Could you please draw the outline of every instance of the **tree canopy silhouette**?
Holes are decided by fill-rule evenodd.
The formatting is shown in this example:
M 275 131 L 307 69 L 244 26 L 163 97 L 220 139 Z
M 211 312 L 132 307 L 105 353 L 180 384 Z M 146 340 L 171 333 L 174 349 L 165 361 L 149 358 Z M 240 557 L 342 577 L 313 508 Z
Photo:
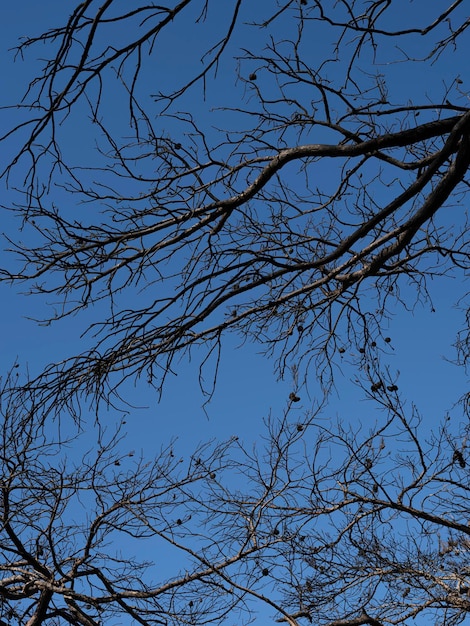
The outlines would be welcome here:
M 65 437 L 57 426 L 44 426 L 37 414 L 8 394 L 9 380 L 2 391 L 0 446 L 1 481 L 0 578 L 0 625 L 50 626 L 155 625 L 286 622 L 289 626 L 316 624 L 328 626 L 377 626 L 438 623 L 454 625 L 465 621 L 470 610 L 469 525 L 467 447 L 470 425 L 448 421 L 433 432 L 417 413 L 402 405 L 396 393 L 385 390 L 364 413 L 369 425 L 335 423 L 316 411 L 298 412 L 290 405 L 283 417 L 266 420 L 263 438 L 254 449 L 237 439 L 198 446 L 189 456 L 181 456 L 177 441 L 156 449 L 154 458 L 146 458 L 127 447 L 123 424 L 104 428 L 89 423 L 86 431 Z M 374 420 L 368 413 L 380 409 L 380 419 Z
M 406 20 L 399 4 L 389 1 L 324 3 L 312 0 L 270 0 L 257 6 L 238 0 L 222 3 L 199 0 L 125 6 L 116 0 L 90 1 L 77 4 L 63 23 L 20 43 L 17 56 L 40 53 L 45 60 L 19 106 L 15 104 L 16 121 L 5 136 L 15 148 L 4 173 L 18 190 L 14 208 L 23 219 L 23 239 L 11 241 L 19 263 L 3 270 L 5 279 L 26 283 L 32 291 L 60 296 L 51 319 L 77 313 L 100 302 L 89 350 L 45 371 L 38 384 L 57 406 L 77 392 L 105 398 L 120 380 L 144 373 L 159 389 L 176 356 L 197 348 L 202 362 L 219 352 L 229 331 L 259 343 L 264 351 L 276 358 L 280 374 L 293 363 L 300 370 L 314 364 L 316 375 L 328 388 L 334 359 L 350 343 L 367 355 L 368 346 L 382 336 L 382 320 L 398 305 L 412 306 L 405 291 L 411 285 L 414 299 L 428 299 L 427 278 L 453 271 L 457 275 L 468 267 L 468 231 L 465 208 L 470 158 L 468 93 L 458 70 L 468 42 L 468 18 L 462 0 L 430 6 L 425 1 L 410 3 Z M 86 149 L 69 140 L 77 124 Z
M 164 0 L 158 3 L 87 0 L 61 4 L 49 29 L 19 41 L 16 60 L 30 59 L 38 71 L 29 76 L 23 99 L 1 109 L 9 128 L 1 135 L 5 210 L 20 218 L 21 230 L 4 221 L 10 255 L 2 258 L 0 280 L 52 301 L 42 322 L 51 324 L 74 314 L 88 342 L 83 353 L 63 356 L 29 377 L 17 365 L 3 379 L 0 395 L 0 626 L 115 626 L 123 624 L 186 626 L 271 619 L 289 626 L 402 626 L 433 621 L 452 626 L 462 623 L 470 611 L 468 468 L 469 423 L 464 404 L 429 425 L 416 406 L 403 399 L 396 379 L 379 353 L 391 340 L 383 328 L 398 307 L 411 310 L 417 302 L 432 305 L 431 278 L 464 277 L 468 271 L 469 247 L 468 202 L 470 151 L 470 114 L 465 72 L 470 24 L 463 0 L 412 1 L 366 0 Z M 275 409 L 251 443 L 237 438 L 207 443 L 181 454 L 177 441 L 159 442 L 150 455 L 130 449 L 124 423 L 99 412 L 122 392 L 126 380 L 142 377 L 160 391 L 178 359 L 196 357 L 213 375 L 204 392 L 213 392 L 223 348 L 231 334 L 254 343 L 271 357 L 281 377 L 289 368 L 295 383 L 284 410 Z M 335 419 L 326 414 L 327 392 L 312 409 L 300 403 L 302 383 L 312 371 L 323 393 L 331 389 L 339 362 L 356 364 L 365 409 L 361 420 Z M 455 339 L 462 364 L 470 355 L 468 327 Z M 460 305 L 466 306 L 462 280 Z

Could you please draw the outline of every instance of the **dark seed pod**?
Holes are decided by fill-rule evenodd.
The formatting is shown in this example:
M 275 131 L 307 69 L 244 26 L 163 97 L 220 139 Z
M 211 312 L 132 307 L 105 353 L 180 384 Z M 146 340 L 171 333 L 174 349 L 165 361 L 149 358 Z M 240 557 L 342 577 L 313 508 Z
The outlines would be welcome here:
M 459 450 L 455 450 L 453 454 L 453 463 L 458 462 L 461 468 L 465 468 L 466 467 L 466 463 L 461 452 Z

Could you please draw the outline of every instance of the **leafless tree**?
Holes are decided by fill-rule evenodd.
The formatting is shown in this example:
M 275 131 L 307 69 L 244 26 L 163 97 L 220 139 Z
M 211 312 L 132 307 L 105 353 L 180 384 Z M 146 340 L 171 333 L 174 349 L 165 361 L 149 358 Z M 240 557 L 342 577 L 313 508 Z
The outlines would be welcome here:
M 25 384 L 8 375 L 1 391 L 0 625 L 199 624 L 273 619 L 291 626 L 388 626 L 434 619 L 451 626 L 466 619 L 470 603 L 467 423 L 445 421 L 434 430 L 400 400 L 394 380 L 384 373 L 378 355 L 384 319 L 397 307 L 430 300 L 428 277 L 464 274 L 468 269 L 468 225 L 465 206 L 470 158 L 468 90 L 459 73 L 467 61 L 469 22 L 463 0 L 403 4 L 389 0 L 327 2 L 312 0 L 187 0 L 153 3 L 86 0 L 73 6 L 68 20 L 18 45 L 18 56 L 39 55 L 46 58 L 22 100 L 6 110 L 11 129 L 1 137 L 7 158 L 2 172 L 13 196 L 7 207 L 21 217 L 22 234 L 8 233 L 13 260 L 0 270 L 3 279 L 60 302 L 48 321 L 85 312 L 98 315 L 91 324 L 89 350 L 51 365 Z M 312 364 L 320 382 L 329 387 L 336 358 L 350 345 L 356 346 L 372 410 L 367 424 L 333 423 L 322 414 L 300 411 L 294 391 L 284 416 L 267 420 L 263 443 L 252 446 L 236 439 L 199 446 L 189 458 L 179 456 L 177 442 L 169 442 L 153 459 L 126 449 L 125 424 L 77 421 L 85 399 L 110 400 L 124 379 L 144 374 L 159 388 L 178 357 L 196 350 L 201 363 L 216 362 L 228 332 L 259 342 L 283 369 L 293 365 L 299 378 Z M 468 331 L 458 338 L 463 362 L 468 359 Z
M 270 0 L 255 5 L 247 1 L 185 0 L 124 5 L 116 0 L 77 3 L 65 22 L 18 45 L 18 56 L 50 52 L 39 74 L 32 79 L 24 99 L 10 114 L 18 116 L 3 139 L 16 148 L 3 172 L 17 193 L 9 206 L 23 219 L 23 239 L 12 236 L 11 247 L 20 263 L 3 269 L 4 280 L 26 283 L 31 291 L 60 296 L 62 304 L 50 319 L 78 312 L 97 303 L 110 307 L 95 319 L 89 351 L 48 368 L 35 383 L 45 402 L 59 410 L 81 393 L 102 399 L 125 378 L 143 374 L 159 388 L 177 355 L 197 349 L 202 361 L 219 352 L 228 331 L 261 343 L 267 353 L 276 357 L 280 373 L 294 362 L 300 372 L 311 364 L 325 387 L 331 382 L 332 365 L 345 344 L 353 344 L 367 360 L 370 345 L 381 340 L 383 318 L 398 305 L 411 306 L 408 287 L 419 300 L 429 300 L 427 277 L 468 270 L 468 227 L 465 206 L 470 158 L 468 89 L 460 75 L 469 43 L 468 15 L 462 0 L 431 3 L 421 0 L 405 5 L 383 0 L 366 1 Z M 78 125 L 82 140 L 99 148 L 80 157 L 72 129 Z M 464 360 L 468 341 L 464 333 L 460 341 Z M 186 51 L 181 42 L 193 34 Z M 185 63 L 171 64 L 183 55 Z
M 448 421 L 434 433 L 415 411 L 407 416 L 396 393 L 383 388 L 373 399 L 362 425 L 333 424 L 320 413 L 304 413 L 291 403 L 283 417 L 266 419 L 264 439 L 251 448 L 235 438 L 225 443 L 201 445 L 190 457 L 180 458 L 177 441 L 168 444 L 151 460 L 126 448 L 125 425 L 106 431 L 96 425 L 96 445 L 90 444 L 92 432 L 67 434 L 67 428 L 38 419 L 30 398 L 10 395 L 11 382 L 6 380 L 2 392 L 0 450 L 1 473 L 0 588 L 0 622 L 1 626 L 156 624 L 264 623 L 286 622 L 290 626 L 317 624 L 321 626 L 376 626 L 439 623 L 450 625 L 464 622 L 470 609 L 468 450 L 469 426 Z M 373 419 L 380 407 L 380 422 Z

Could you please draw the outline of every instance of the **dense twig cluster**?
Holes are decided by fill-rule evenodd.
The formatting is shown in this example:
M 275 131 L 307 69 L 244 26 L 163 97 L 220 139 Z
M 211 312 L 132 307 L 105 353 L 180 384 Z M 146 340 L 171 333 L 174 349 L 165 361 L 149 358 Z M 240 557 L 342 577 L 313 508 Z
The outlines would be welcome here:
M 199 346 L 218 351 L 228 330 L 256 339 L 277 357 L 281 374 L 287 363 L 312 360 L 325 385 L 331 381 L 331 362 L 344 342 L 360 345 L 380 337 L 382 316 L 400 300 L 400 288 L 410 283 L 426 299 L 426 277 L 467 266 L 468 242 L 465 212 L 459 209 L 468 184 L 470 114 L 461 78 L 442 88 L 440 76 L 413 100 L 377 67 L 400 62 L 403 71 L 441 61 L 467 36 L 468 20 L 459 0 L 427 20 L 417 10 L 404 29 L 390 28 L 400 10 L 393 2 L 343 2 L 329 8 L 318 2 L 268 2 L 255 12 L 239 0 L 225 7 L 223 21 L 210 1 L 194 0 L 157 6 L 140 5 L 122 14 L 119 4 L 110 0 L 99 7 L 92 1 L 79 4 L 66 24 L 20 44 L 21 55 L 44 40 L 54 52 L 32 84 L 24 104 L 29 114 L 11 132 L 27 138 L 7 170 L 12 178 L 19 164 L 27 167 L 25 195 L 17 209 L 24 218 L 27 244 L 12 243 L 24 265 L 3 272 L 10 281 L 27 281 L 33 291 L 62 296 L 64 307 L 54 314 L 60 317 L 101 302 L 110 306 L 92 326 L 98 338 L 92 350 L 47 372 L 38 385 L 61 391 L 106 397 L 115 380 L 144 373 L 159 387 L 177 354 Z M 203 57 L 202 69 L 176 86 L 154 60 L 162 50 L 171 58 L 174 32 L 192 22 L 215 43 Z M 82 121 L 87 109 L 92 121 L 88 130 L 100 145 L 100 153 L 80 165 L 60 134 L 75 115 Z M 217 132 L 197 111 L 179 112 L 203 80 L 207 105 L 216 100 L 223 107 L 213 117 L 223 128 Z M 230 94 L 230 107 L 216 96 L 223 71 L 239 72 L 239 81 Z M 125 133 L 110 114 L 122 94 L 131 126 Z M 149 69 L 156 71 L 160 92 L 150 104 Z M 79 211 L 66 209 L 56 197 L 85 203 Z M 318 39 L 325 45 L 314 62 L 309 44 Z M 411 57 L 418 40 L 425 58 Z M 237 55 L 235 37 L 243 38 L 244 46 Z M 451 221 L 442 211 L 455 205 Z M 134 139 L 122 139 L 131 129 Z M 43 187 L 48 175 L 52 189 Z M 236 93 L 241 104 L 232 106 Z
M 400 402 L 396 381 L 385 374 L 378 354 L 391 341 L 382 331 L 384 319 L 395 305 L 413 306 L 406 294 L 411 284 L 414 301 L 429 300 L 428 277 L 468 271 L 468 225 L 465 208 L 470 158 L 470 113 L 466 87 L 458 74 L 443 80 L 438 71 L 465 48 L 470 28 L 463 0 L 441 2 L 438 9 L 425 0 L 417 0 L 404 20 L 403 4 L 387 0 L 326 2 L 318 0 L 169 0 L 153 3 L 86 0 L 76 5 L 65 23 L 19 44 L 19 57 L 45 43 L 50 54 L 24 96 L 7 114 L 17 115 L 2 139 L 6 151 L 16 146 L 2 171 L 14 197 L 8 208 L 22 217 L 22 235 L 7 233 L 14 262 L 1 269 L 0 278 L 54 298 L 57 308 L 47 322 L 89 310 L 91 344 L 83 353 L 54 362 L 24 385 L 9 375 L 1 391 L 0 626 L 153 624 L 219 624 L 227 617 L 248 624 L 256 613 L 295 626 L 305 620 L 324 626 L 385 626 L 437 619 L 449 626 L 462 622 L 470 609 L 469 526 L 467 451 L 468 428 L 447 422 L 434 433 Z M 125 449 L 124 427 L 79 421 L 85 400 L 112 402 L 124 380 L 142 375 L 160 389 L 177 356 L 195 351 L 202 362 L 216 362 L 228 332 L 256 341 L 277 360 L 280 374 L 291 365 L 299 382 L 309 366 L 325 389 L 332 383 L 335 360 L 353 346 L 369 384 L 364 392 L 381 410 L 381 422 L 369 427 L 339 423 L 297 409 L 299 397 L 293 390 L 284 418 L 267 420 L 264 444 L 253 449 L 236 439 L 199 447 L 190 458 L 180 457 L 173 443 L 150 460 Z M 186 33 L 197 33 L 184 67 L 174 72 L 160 60 L 176 57 Z M 410 84 L 426 67 L 430 81 L 410 95 L 397 78 L 397 67 Z M 92 153 L 68 142 L 79 123 L 84 144 L 97 145 Z M 463 362 L 468 360 L 468 331 L 458 339 Z
M 88 626 L 123 623 L 124 618 L 143 625 L 219 623 L 225 617 L 249 622 L 257 613 L 297 626 L 301 620 L 332 626 L 403 624 L 411 619 L 436 617 L 448 624 L 459 623 L 470 609 L 468 555 L 470 543 L 466 444 L 469 426 L 455 430 L 449 423 L 436 434 L 421 426 L 418 415 L 407 416 L 396 395 L 385 391 L 375 400 L 386 412 L 384 421 L 372 427 L 332 424 L 319 413 L 309 414 L 290 408 L 282 419 L 267 420 L 264 442 L 250 451 L 238 440 L 201 446 L 188 458 L 180 457 L 176 441 L 149 460 L 126 449 L 123 425 L 116 432 L 96 430 L 96 446 L 90 450 L 90 434 L 66 438 L 48 428 L 3 390 L 1 446 L 1 514 L 0 615 L 2 624 L 68 624 Z

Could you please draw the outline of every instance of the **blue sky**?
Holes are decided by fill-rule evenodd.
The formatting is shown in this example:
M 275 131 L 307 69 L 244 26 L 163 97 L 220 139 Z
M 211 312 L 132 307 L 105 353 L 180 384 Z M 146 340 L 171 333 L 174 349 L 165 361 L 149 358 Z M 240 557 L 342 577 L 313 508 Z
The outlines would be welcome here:
M 163 421 L 169 424 L 167 436 L 174 435 L 174 428 L 187 435 L 189 425 L 210 435 L 224 433 L 236 414 L 238 428 L 246 421 L 246 434 L 252 433 L 254 424 L 259 424 L 259 417 L 272 409 L 279 410 L 290 390 L 292 381 L 279 381 L 272 362 L 261 355 L 259 346 L 242 345 L 236 337 L 229 337 L 230 347 L 226 352 L 213 402 L 207 408 L 208 419 L 201 406 L 204 402 L 197 385 L 197 365 L 193 367 L 183 359 L 178 368 L 178 376 L 168 379 L 166 394 L 158 405 L 152 391 L 142 398 L 140 389 L 138 405 L 150 405 L 150 421 L 147 427 L 152 428 L 153 414 L 172 416 Z M 426 411 L 427 407 L 446 409 L 463 393 L 464 374 L 443 358 L 454 358 L 452 346 L 456 333 L 463 321 L 463 315 L 453 307 L 465 288 L 458 278 L 435 279 L 432 290 L 436 312 L 432 314 L 428 307 L 417 306 L 413 312 L 398 311 L 390 323 L 389 333 L 393 339 L 389 357 L 390 367 L 400 371 L 400 386 L 404 396 L 416 402 Z M 3 327 L 11 330 L 2 337 L 2 358 L 5 368 L 17 358 L 21 364 L 28 363 L 32 373 L 50 360 L 57 360 L 85 348 L 87 339 L 80 336 L 87 324 L 80 317 L 66 320 L 48 327 L 35 324 L 26 318 L 38 316 L 44 303 L 38 298 L 21 296 L 18 289 L 2 284 L 4 306 L 2 310 Z M 23 34 L 37 34 L 41 29 L 57 23 L 66 11 L 64 3 L 49 0 L 46 4 L 26 3 L 20 12 L 14 5 L 7 3 L 1 8 L 1 23 L 4 52 L 2 56 L 2 90 L 5 105 L 15 100 L 23 92 L 27 79 L 34 70 L 34 53 L 24 62 L 13 63 L 13 52 L 7 52 Z M 184 45 L 179 45 L 162 63 L 161 73 L 178 76 L 184 71 L 192 71 L 198 66 L 197 55 L 188 55 Z M 338 375 L 337 398 L 332 398 L 331 411 L 341 412 L 349 397 L 355 397 L 354 385 L 349 382 L 356 374 L 346 368 Z M 83 133 L 83 127 L 75 126 L 76 132 L 67 147 L 90 156 L 94 146 Z M 213 112 L 208 110 L 208 102 L 195 99 L 194 116 L 206 123 Z M 404 87 L 402 75 L 392 87 L 398 90 L 416 88 L 418 83 L 411 77 Z M 188 31 L 180 39 L 200 47 L 201 42 L 188 25 Z M 18 227 L 5 212 L 2 220 L 6 230 Z M 309 392 L 313 398 L 316 393 L 314 376 L 309 376 Z M 434 85 L 439 72 L 432 68 L 429 83 Z M 222 79 L 222 84 L 234 84 L 235 76 Z M 449 78 L 448 74 L 439 68 L 443 82 Z M 4 115 L 3 126 L 7 126 L 9 118 Z M 113 125 L 112 114 L 108 111 L 107 115 Z M 208 98 L 212 107 L 214 93 Z M 157 427 L 161 437 L 162 423 Z M 309 401 L 304 394 L 307 409 Z M 188 68 L 188 58 L 193 61 Z
M 129 402 L 141 408 L 132 411 L 128 423 L 127 445 L 148 455 L 175 436 L 182 454 L 189 454 L 197 443 L 211 438 L 222 439 L 236 434 L 250 445 L 256 442 L 263 431 L 262 418 L 270 414 L 282 414 L 293 386 L 292 379 L 279 380 L 273 361 L 261 355 L 259 346 L 244 343 L 234 335 L 227 338 L 214 398 L 206 407 L 199 387 L 197 358 L 189 364 L 185 358 L 176 361 L 177 376 L 169 376 L 161 399 L 141 381 L 136 388 L 129 384 L 124 388 Z M 468 289 L 460 277 L 435 278 L 430 284 L 435 311 L 426 305 L 417 304 L 410 312 L 398 307 L 384 332 L 393 339 L 386 348 L 386 361 L 392 372 L 399 372 L 398 386 L 409 407 L 413 403 L 417 405 L 427 425 L 434 427 L 449 409 L 459 421 L 459 408 L 452 406 L 466 390 L 467 375 L 449 361 L 456 357 L 453 345 L 457 331 L 465 324 L 464 314 L 454 305 Z M 0 342 L 1 368 L 4 372 L 16 361 L 36 375 L 49 361 L 58 361 L 87 348 L 87 336 L 81 336 L 88 322 L 101 309 L 48 326 L 37 324 L 29 318 L 37 317 L 49 305 L 41 299 L 21 294 L 19 287 L 0 282 L 0 322 L 4 332 Z M 0 38 L 3 48 L 0 65 L 2 104 L 6 105 L 16 101 L 37 66 L 33 57 L 13 64 L 13 54 L 6 50 L 14 46 L 18 36 L 35 34 L 59 21 L 69 3 L 57 0 L 27 1 L 20 3 L 4 3 L 0 9 Z M 373 404 L 365 400 L 353 382 L 358 373 L 345 360 L 338 362 L 335 386 L 323 416 L 372 424 L 380 417 Z M 198 57 L 189 48 L 190 44 L 199 45 L 205 40 L 198 41 L 188 22 L 174 53 L 163 60 L 159 73 L 178 76 L 184 71 L 192 71 L 198 64 Z M 395 81 L 391 86 L 399 95 L 405 88 L 411 99 L 417 91 L 426 91 L 417 79 L 420 66 L 405 76 L 397 64 Z M 70 143 L 67 149 L 86 156 L 92 147 L 91 139 L 78 124 L 68 130 Z M 301 401 L 295 411 L 298 416 L 311 409 L 321 392 L 311 371 L 307 387 L 300 390 Z M 185 101 L 192 102 L 194 116 L 206 124 L 211 120 L 223 121 L 222 113 L 213 114 L 196 89 Z M 455 71 L 455 66 L 445 66 L 443 61 L 429 69 L 425 80 L 445 82 Z M 2 230 L 13 234 L 18 225 L 10 214 L 3 212 Z M 229 90 L 235 84 L 235 76 L 225 75 L 218 84 Z M 14 117 L 14 112 L 3 114 L 0 124 L 3 131 Z M 120 121 L 110 108 L 106 112 L 111 126 L 118 126 Z M 2 186 L 1 204 L 8 204 L 13 195 Z M 211 106 L 222 104 L 224 100 L 211 93 Z M 413 294 L 410 288 L 406 299 L 413 303 Z M 118 417 L 110 410 L 109 420 Z M 389 69 L 384 57 L 384 71 Z M 3 249 L 0 258 L 7 259 Z M 353 350 L 348 345 L 346 355 Z

